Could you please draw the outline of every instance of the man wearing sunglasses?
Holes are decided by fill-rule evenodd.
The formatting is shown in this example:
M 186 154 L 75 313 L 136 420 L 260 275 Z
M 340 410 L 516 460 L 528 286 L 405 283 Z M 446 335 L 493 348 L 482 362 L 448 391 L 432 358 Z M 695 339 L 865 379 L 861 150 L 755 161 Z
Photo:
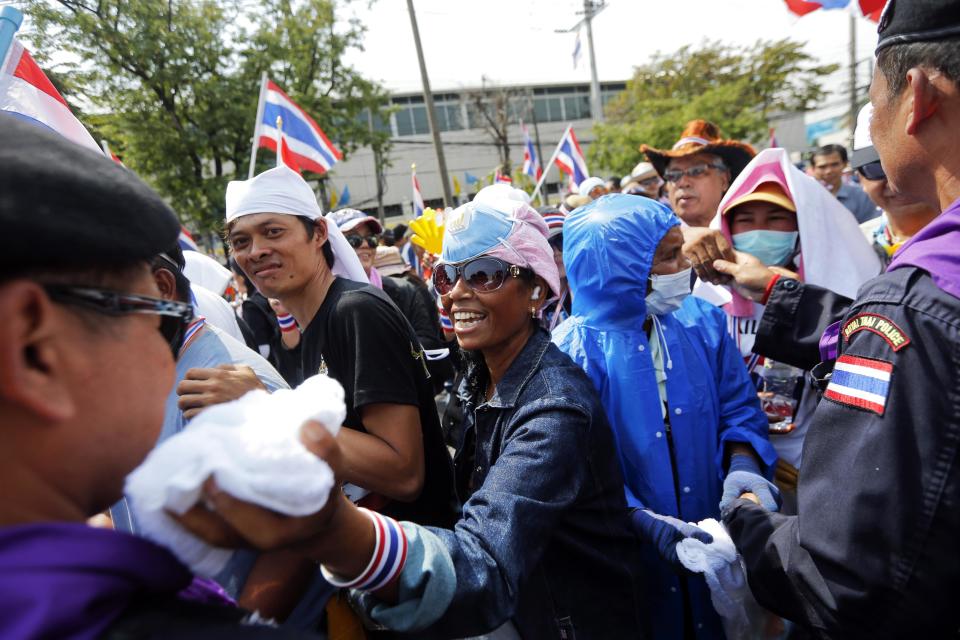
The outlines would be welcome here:
M 886 178 L 877 152 L 870 137 L 869 124 L 873 111 L 872 105 L 868 102 L 860 111 L 854 139 L 854 148 L 850 165 L 859 175 L 863 190 L 884 214 L 864 223 L 860 227 L 872 245 L 884 268 L 889 264 L 898 249 L 938 215 L 939 211 L 925 203 L 896 191 Z
M 645 144 L 641 149 L 665 182 L 671 207 L 681 220 L 690 227 L 707 227 L 716 215 L 719 203 L 731 183 L 755 155 L 755 151 L 750 145 L 734 140 L 724 140 L 715 124 L 702 120 L 694 120 L 687 124 L 678 141 L 669 149 L 657 149 Z
M 202 628 L 205 638 L 280 637 L 275 629 L 240 624 L 247 614 L 242 610 L 181 599 L 178 595 L 191 584 L 193 576 L 168 550 L 144 539 L 86 525 L 86 520 L 121 498 L 125 476 L 144 460 L 160 433 L 165 401 L 174 379 L 174 357 L 194 316 L 190 304 L 164 298 L 151 271 L 151 259 L 177 241 L 180 225 L 170 208 L 130 171 L 49 131 L 7 115 L 0 115 L 0 224 L 10 240 L 0 259 L 0 476 L 5 495 L 0 506 L 0 638 L 77 637 L 132 637 L 147 628 L 158 637 L 183 637 Z

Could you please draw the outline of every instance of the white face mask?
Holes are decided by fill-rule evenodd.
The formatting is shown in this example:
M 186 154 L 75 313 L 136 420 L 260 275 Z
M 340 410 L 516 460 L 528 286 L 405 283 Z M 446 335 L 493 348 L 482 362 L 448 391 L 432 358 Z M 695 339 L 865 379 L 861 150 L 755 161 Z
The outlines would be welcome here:
M 652 289 L 645 299 L 648 315 L 663 315 L 679 309 L 684 299 L 691 294 L 691 267 L 673 274 L 667 275 L 651 275 Z

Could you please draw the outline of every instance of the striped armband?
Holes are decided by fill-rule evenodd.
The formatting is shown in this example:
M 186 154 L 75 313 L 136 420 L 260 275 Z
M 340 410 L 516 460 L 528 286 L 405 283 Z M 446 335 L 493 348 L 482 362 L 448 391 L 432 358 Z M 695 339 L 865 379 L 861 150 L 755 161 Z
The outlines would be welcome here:
M 407 555 L 407 539 L 398 522 L 393 519 L 367 509 L 359 508 L 373 521 L 375 532 L 375 544 L 373 553 L 367 567 L 354 579 L 346 580 L 328 571 L 324 566 L 320 568 L 325 579 L 335 587 L 371 591 L 375 591 L 394 581 L 399 575 L 404 567 Z
M 277 315 L 277 321 L 281 331 L 286 332 L 297 330 L 299 329 L 294 318 L 291 314 L 283 314 L 281 315 Z

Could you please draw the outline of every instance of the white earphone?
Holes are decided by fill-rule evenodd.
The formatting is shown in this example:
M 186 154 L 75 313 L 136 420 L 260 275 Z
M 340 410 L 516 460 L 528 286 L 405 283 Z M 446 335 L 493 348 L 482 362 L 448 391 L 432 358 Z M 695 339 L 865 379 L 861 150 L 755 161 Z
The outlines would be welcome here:
M 539 297 L 541 290 L 540 286 L 535 286 L 532 293 L 531 298 L 531 300 L 535 300 Z

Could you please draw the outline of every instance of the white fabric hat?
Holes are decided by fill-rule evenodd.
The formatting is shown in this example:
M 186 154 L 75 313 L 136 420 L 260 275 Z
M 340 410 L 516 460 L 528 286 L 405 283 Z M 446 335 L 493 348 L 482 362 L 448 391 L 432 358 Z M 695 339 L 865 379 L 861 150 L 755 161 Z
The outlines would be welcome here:
M 320 218 L 323 214 L 313 191 L 298 173 L 285 166 L 278 166 L 245 181 L 232 181 L 228 183 L 226 193 L 226 221 L 229 222 L 241 216 L 258 213 L 276 213 L 306 217 L 312 220 Z
M 596 177 L 590 177 L 581 182 L 578 188 L 579 195 L 584 196 L 588 196 L 592 190 L 598 187 L 604 187 L 606 183 L 602 178 Z
M 298 173 L 285 166 L 278 166 L 245 181 L 231 181 L 226 187 L 226 223 L 242 216 L 261 213 L 272 213 L 305 217 L 315 221 L 322 218 L 323 214 L 312 189 Z M 365 283 L 369 280 L 354 251 L 335 224 L 327 224 L 327 235 L 335 257 L 334 274 Z
M 858 115 L 854 136 L 853 150 L 850 162 L 851 168 L 856 169 L 871 162 L 879 160 L 879 156 L 873 145 L 869 127 L 873 111 L 872 103 L 867 102 L 861 109 Z
M 495 183 L 495 184 L 484 187 L 475 195 L 474 200 L 489 204 L 504 199 L 514 200 L 528 204 L 531 202 L 530 196 L 524 191 L 505 183 Z
M 185 251 L 184 255 L 185 265 L 183 272 L 189 281 L 205 288 L 219 295 L 223 294 L 232 277 L 232 272 L 227 269 L 214 259 L 204 254 L 194 251 Z

